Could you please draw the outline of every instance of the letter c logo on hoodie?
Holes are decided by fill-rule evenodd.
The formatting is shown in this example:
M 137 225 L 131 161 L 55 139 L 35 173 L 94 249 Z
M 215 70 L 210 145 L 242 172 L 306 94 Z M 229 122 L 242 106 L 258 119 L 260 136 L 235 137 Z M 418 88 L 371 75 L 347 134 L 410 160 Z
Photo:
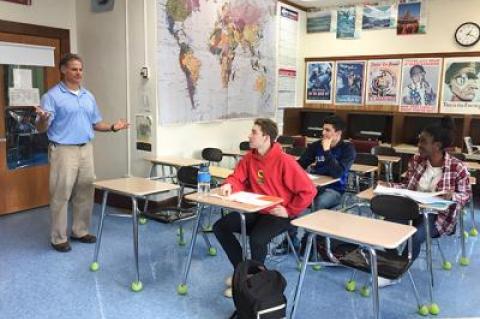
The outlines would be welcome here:
M 263 170 L 258 170 L 257 173 L 257 183 L 259 184 L 263 184 L 264 182 L 264 174 Z

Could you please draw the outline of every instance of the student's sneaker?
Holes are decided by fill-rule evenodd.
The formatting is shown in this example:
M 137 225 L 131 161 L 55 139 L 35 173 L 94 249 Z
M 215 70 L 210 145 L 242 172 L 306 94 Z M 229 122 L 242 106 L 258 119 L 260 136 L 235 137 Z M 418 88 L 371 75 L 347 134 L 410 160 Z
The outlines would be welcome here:
M 227 288 L 224 292 L 224 296 L 227 298 L 232 298 L 233 296 L 233 292 L 231 287 Z
M 400 279 L 390 279 L 378 276 L 378 287 L 381 288 L 393 285 L 400 283 Z
M 233 278 L 234 277 L 230 276 L 226 278 L 225 281 L 225 285 L 230 288 L 231 286 L 232 288 L 232 284 Z
M 273 249 L 272 254 L 275 256 L 280 256 L 285 255 L 288 253 L 289 249 L 289 247 L 287 239 L 286 238 L 274 248 Z

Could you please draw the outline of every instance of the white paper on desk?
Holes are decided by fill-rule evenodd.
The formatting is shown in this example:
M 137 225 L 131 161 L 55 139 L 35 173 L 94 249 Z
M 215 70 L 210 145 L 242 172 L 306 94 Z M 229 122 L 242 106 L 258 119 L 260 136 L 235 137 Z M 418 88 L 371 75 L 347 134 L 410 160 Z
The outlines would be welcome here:
M 444 205 L 448 205 L 452 203 L 452 201 L 446 200 L 438 197 L 436 197 L 445 193 L 443 191 L 435 192 L 422 192 L 403 189 L 386 187 L 378 184 L 374 191 L 375 194 L 396 195 L 405 196 L 410 198 L 419 203 L 426 204 Z
M 250 204 L 258 206 L 265 206 L 271 204 L 271 202 L 269 201 L 259 199 L 259 197 L 265 196 L 257 194 L 253 193 L 247 192 L 240 191 L 242 192 L 237 192 L 229 196 L 228 199 L 234 201 L 242 203 Z

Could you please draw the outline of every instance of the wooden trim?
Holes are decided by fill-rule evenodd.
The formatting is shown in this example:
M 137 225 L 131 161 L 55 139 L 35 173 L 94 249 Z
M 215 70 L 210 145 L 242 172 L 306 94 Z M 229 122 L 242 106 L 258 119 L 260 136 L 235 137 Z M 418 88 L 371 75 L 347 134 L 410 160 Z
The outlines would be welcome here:
M 279 4 L 283 4 L 288 5 L 295 8 L 306 12 L 307 11 L 311 8 L 307 7 L 305 7 L 292 2 L 287 0 L 278 0 Z
M 371 55 L 342 56 L 324 57 L 311 57 L 305 58 L 305 62 L 316 61 L 326 61 L 331 60 L 335 61 L 354 60 L 363 60 L 386 59 L 397 59 L 420 58 L 439 58 L 462 57 L 476 57 L 480 56 L 480 51 L 469 51 L 467 52 L 454 52 L 432 53 L 417 53 L 397 54 Z
M 58 39 L 60 40 L 60 55 L 70 52 L 70 31 L 66 29 L 55 28 L 38 25 L 14 22 L 4 20 L 0 20 L 0 32 L 22 35 L 27 35 L 43 37 Z

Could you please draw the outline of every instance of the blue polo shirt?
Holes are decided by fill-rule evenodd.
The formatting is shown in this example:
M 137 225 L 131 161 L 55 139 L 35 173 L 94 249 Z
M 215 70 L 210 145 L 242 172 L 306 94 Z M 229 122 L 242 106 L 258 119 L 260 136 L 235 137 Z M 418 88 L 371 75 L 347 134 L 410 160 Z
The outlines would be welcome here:
M 81 87 L 77 95 L 69 90 L 62 81 L 42 96 L 41 103 L 42 109 L 50 113 L 49 124 L 47 133 L 49 140 L 61 144 L 80 144 L 90 142 L 94 137 L 93 125 L 100 122 L 102 119 L 94 97 L 89 91 Z

